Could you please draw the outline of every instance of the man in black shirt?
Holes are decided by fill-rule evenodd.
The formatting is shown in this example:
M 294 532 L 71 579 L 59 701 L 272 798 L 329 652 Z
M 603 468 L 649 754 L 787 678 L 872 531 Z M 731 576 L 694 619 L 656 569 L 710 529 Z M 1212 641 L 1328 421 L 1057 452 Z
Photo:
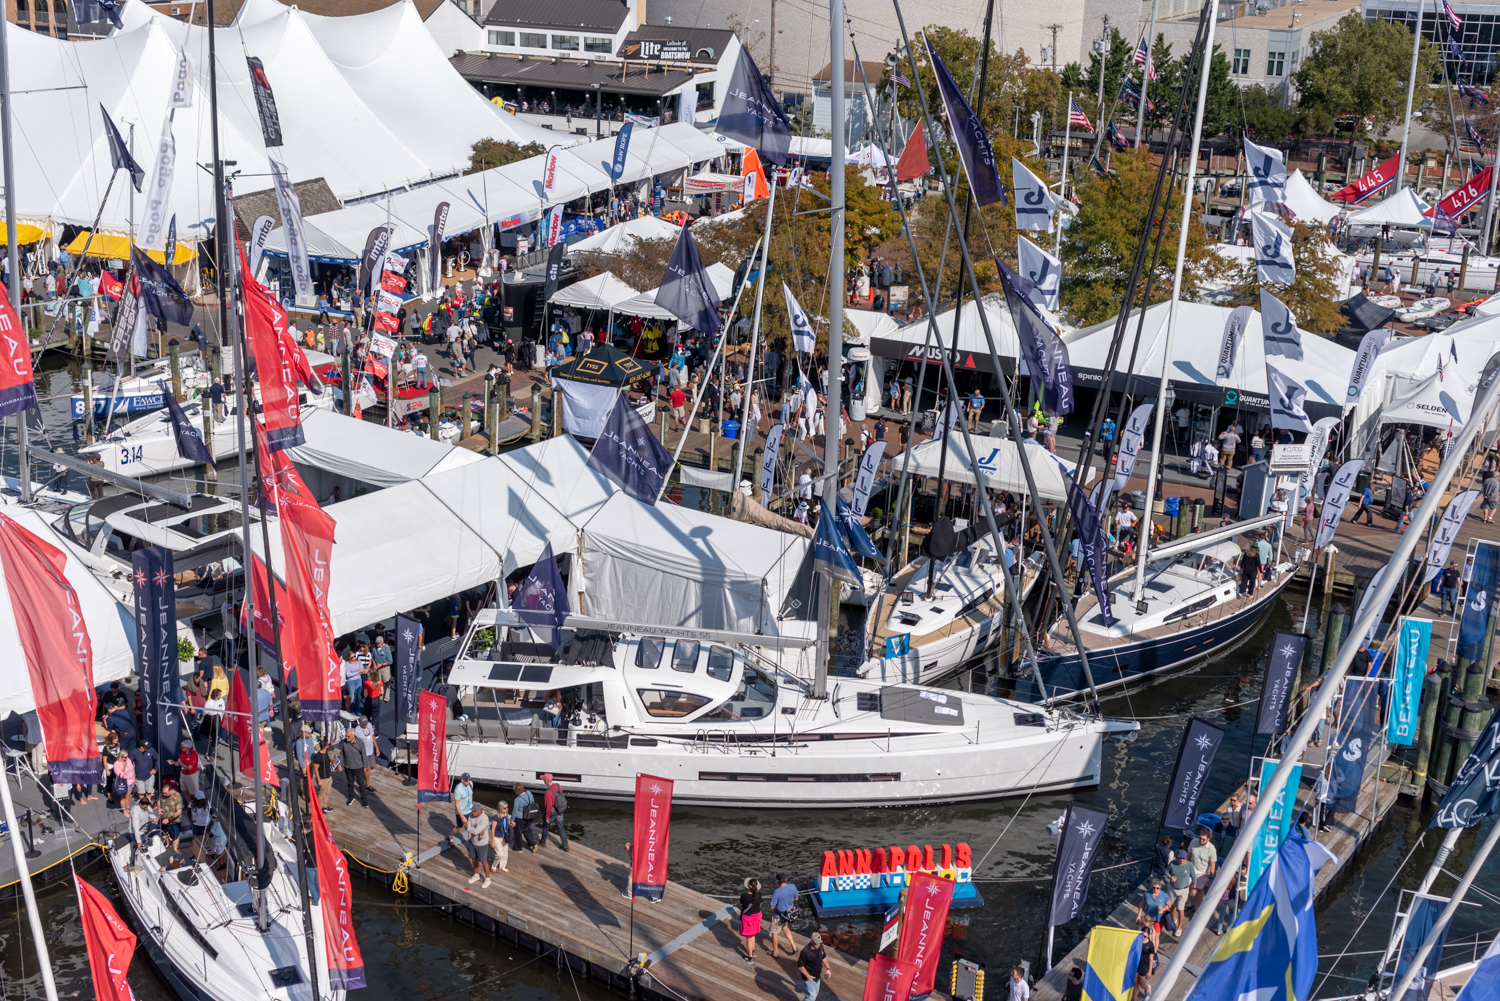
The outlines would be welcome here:
M 1063 1001 L 1082 1001 L 1083 991 L 1083 970 L 1075 965 L 1069 972 L 1063 997 Z
M 1167 867 L 1171 864 L 1173 853 L 1173 838 L 1169 835 L 1163 836 L 1155 851 L 1150 876 L 1158 876 L 1163 878 L 1167 877 Z
M 826 973 L 826 955 L 822 942 L 820 933 L 814 931 L 807 945 L 798 955 L 798 971 L 804 982 L 804 1001 L 816 1001 L 822 980 Z
M 351 727 L 345 731 L 345 741 L 339 747 L 341 762 L 346 775 L 347 791 L 346 805 L 352 805 L 357 791 L 362 807 L 369 808 L 365 775 L 365 770 L 370 764 L 363 744 L 357 737 L 354 731 Z
M 311 756 L 309 775 L 317 784 L 317 792 L 322 811 L 326 813 L 331 811 L 330 801 L 332 794 L 332 762 L 327 740 L 321 738 L 315 753 Z

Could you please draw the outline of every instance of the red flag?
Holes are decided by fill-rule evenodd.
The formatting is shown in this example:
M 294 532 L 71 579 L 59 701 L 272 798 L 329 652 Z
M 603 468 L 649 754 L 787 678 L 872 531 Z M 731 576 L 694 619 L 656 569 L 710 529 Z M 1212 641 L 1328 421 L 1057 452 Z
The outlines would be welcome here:
M 1438 203 L 1437 209 L 1445 214 L 1451 219 L 1456 219 L 1469 210 L 1487 195 L 1491 185 L 1491 179 L 1494 166 L 1490 165 L 1468 182 L 1456 189 Z
M 268 445 L 272 451 L 302 445 L 305 440 L 300 422 L 299 400 L 295 385 L 295 365 L 286 346 L 291 343 L 286 314 L 279 301 L 256 282 L 250 272 L 241 247 L 242 287 L 247 339 L 256 360 Z
M 275 656 L 275 633 L 272 628 L 270 617 L 270 597 L 267 585 L 265 562 L 257 555 L 251 555 L 251 570 L 253 593 L 252 601 L 254 624 L 253 634 L 256 641 L 267 654 Z M 278 578 L 276 582 L 277 611 L 281 626 L 285 629 L 285 616 L 280 612 L 285 606 L 285 584 Z M 247 634 L 251 633 L 250 624 L 246 619 L 245 605 L 242 601 L 240 620 L 242 629 Z
M 399 274 L 389 271 L 383 271 L 381 278 L 381 288 L 395 294 L 401 294 L 405 291 L 406 283 L 405 279 Z
M 37 402 L 32 367 L 32 360 L 28 336 L 25 328 L 10 301 L 4 285 L 0 282 L 0 417 L 10 416 L 35 406 Z
M 917 969 L 910 990 L 912 996 L 925 996 L 933 991 L 944 938 L 947 918 L 955 885 L 953 881 L 920 871 L 908 873 L 909 886 L 902 918 L 902 934 L 897 948 L 896 959 L 912 965 Z
M 1331 199 L 1355 204 L 1359 204 L 1387 187 L 1398 175 L 1398 162 L 1400 158 L 1399 154 L 1390 158 L 1371 171 L 1340 190 L 1330 195 Z
M 666 880 L 673 780 L 638 773 L 636 783 L 632 848 L 632 895 L 645 899 L 662 899 Z
M 247 746 L 251 725 L 250 720 L 253 713 L 252 703 L 240 672 L 236 669 L 231 671 L 230 687 L 226 702 L 225 726 L 229 733 L 237 738 L 242 747 Z
M 99 290 L 101 294 L 115 301 L 119 301 L 123 295 L 124 285 L 108 271 L 103 271 L 100 276 L 99 285 Z
M 381 311 L 377 311 L 374 320 L 374 329 L 387 332 L 396 332 L 399 328 L 399 320 L 395 315 Z
M 896 177 L 898 181 L 909 181 L 923 176 L 931 170 L 922 122 L 918 121 L 917 125 L 902 152 L 896 164 Z
M 332 549 L 336 523 L 321 508 L 293 469 L 292 476 L 282 476 L 278 493 L 287 593 L 282 654 L 288 672 L 296 669 L 303 717 L 316 722 L 337 720 L 341 706 L 341 666 L 333 644 L 335 637 L 328 605 Z
M 419 750 L 418 803 L 447 801 L 451 798 L 446 753 L 446 735 L 447 705 L 443 695 L 431 692 L 420 692 L 419 697 Z
M 321 392 L 322 385 L 313 370 L 306 354 L 292 335 L 288 326 L 277 327 L 278 343 L 283 357 L 289 363 L 291 374 L 295 379 L 315 392 Z
M 356 939 L 352 918 L 352 893 L 347 861 L 335 843 L 319 804 L 314 782 L 308 781 L 315 858 L 326 953 L 329 965 L 329 986 L 331 990 L 346 991 L 365 988 L 366 981 L 362 956 Z
M 75 873 L 74 877 L 94 991 L 98 1001 L 135 1001 L 126 976 L 138 940 L 117 913 L 106 896 Z
M 0 515 L 0 558 L 28 673 L 53 782 L 87 784 L 100 781 L 100 759 L 93 732 L 96 700 L 92 677 L 93 657 L 91 641 L 77 593 L 64 574 L 68 556 L 6 515 Z
M 264 735 L 264 731 L 257 725 L 254 729 L 255 738 L 259 746 L 260 770 L 261 781 L 279 789 L 279 776 L 274 767 Z M 252 776 L 255 772 L 255 752 L 248 740 L 241 742 L 239 764 L 239 773 Z
M 388 377 L 388 367 L 385 361 L 373 353 L 366 356 L 364 364 L 364 371 L 369 373 L 375 377 L 384 379 Z
M 876 955 L 870 960 L 863 995 L 863 1001 L 907 1001 L 912 992 L 912 985 L 917 969 L 912 963 L 905 962 L 883 955 Z

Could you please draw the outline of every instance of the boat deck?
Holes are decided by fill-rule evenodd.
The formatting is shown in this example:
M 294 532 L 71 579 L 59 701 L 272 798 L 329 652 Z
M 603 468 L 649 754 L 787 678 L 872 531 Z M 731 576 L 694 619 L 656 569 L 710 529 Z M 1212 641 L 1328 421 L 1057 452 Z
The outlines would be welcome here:
M 97 793 L 94 801 L 70 806 L 68 816 L 74 823 L 60 822 L 57 809 L 50 799 L 50 785 L 46 791 L 28 774 L 17 784 L 14 764 L 9 764 L 5 778 L 10 783 L 22 846 L 28 852 L 37 852 L 27 860 L 33 880 L 39 887 L 70 876 L 69 859 L 79 866 L 101 855 L 101 848 L 129 828 L 122 811 L 107 808 L 103 793 Z M 19 874 L 7 834 L 0 834 L 0 901 L 19 892 Z
M 380 771 L 368 810 L 344 805 L 342 795 L 334 795 L 329 823 L 342 850 L 357 863 L 353 870 L 388 884 L 409 852 L 422 862 L 406 872 L 413 897 L 524 949 L 551 955 L 559 967 L 566 961 L 575 974 L 624 992 L 629 990 L 627 970 L 631 956 L 651 956 L 640 982 L 643 997 L 695 1001 L 754 1001 L 801 996 L 795 956 L 771 960 L 763 935 L 753 966 L 743 961 L 735 907 L 671 882 L 661 903 L 632 902 L 621 895 L 629 886 L 629 866 L 572 838 L 567 855 L 553 844 L 534 853 L 511 851 L 508 872 L 497 874 L 488 890 L 468 882 L 471 873 L 465 849 L 445 846 L 454 821 L 445 803 L 417 810 L 415 786 L 403 786 L 396 774 Z M 819 996 L 850 1001 L 862 995 L 867 963 L 827 948 L 831 972 Z

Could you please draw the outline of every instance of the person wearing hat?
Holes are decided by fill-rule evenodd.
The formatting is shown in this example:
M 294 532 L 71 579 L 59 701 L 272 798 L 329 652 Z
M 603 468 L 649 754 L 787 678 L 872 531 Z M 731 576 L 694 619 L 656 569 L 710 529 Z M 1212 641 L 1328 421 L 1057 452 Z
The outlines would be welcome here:
M 465 771 L 451 787 L 451 799 L 456 817 L 455 828 L 461 829 L 465 826 L 472 811 L 474 790 L 470 774 Z
M 827 975 L 829 970 L 820 932 L 813 932 L 808 944 L 797 956 L 798 973 L 803 978 L 803 1001 L 814 1001 L 818 996 L 822 981 Z
M 369 716 L 361 715 L 357 724 L 354 728 L 354 732 L 363 746 L 366 754 L 367 765 L 364 770 L 365 785 L 370 785 L 371 773 L 371 767 L 377 761 L 379 754 L 378 737 L 373 723 Z
M 558 834 L 559 844 L 563 852 L 569 852 L 567 831 L 565 825 L 565 814 L 568 802 L 567 797 L 551 773 L 544 773 L 541 777 L 544 784 L 543 820 L 538 847 L 545 847 L 550 830 L 555 826 Z
M 189 809 L 190 820 L 195 839 L 203 837 L 207 832 L 212 818 L 212 814 L 203 792 L 199 790 L 191 799 Z
M 1188 860 L 1188 852 L 1183 849 L 1177 849 L 1173 862 L 1168 867 L 1168 877 L 1171 881 L 1170 888 L 1177 929 L 1174 935 L 1180 938 L 1180 929 L 1184 926 L 1186 919 L 1185 909 L 1188 904 L 1194 876 L 1193 866 Z
M 156 790 L 156 781 L 159 764 L 157 752 L 150 747 L 148 741 L 142 739 L 137 741 L 136 748 L 128 753 L 134 768 L 134 791 L 139 795 L 153 794 Z
M 485 815 L 483 808 L 476 804 L 470 812 L 464 827 L 464 837 L 467 842 L 472 872 L 470 884 L 482 880 L 481 888 L 487 888 L 491 885 L 490 872 L 491 848 L 496 822 Z
M 777 885 L 770 898 L 773 959 L 779 958 L 778 948 L 780 935 L 784 930 L 787 940 L 790 954 L 795 954 L 797 949 L 790 926 L 793 911 L 799 898 L 796 886 L 789 881 L 785 873 L 779 872 L 774 875 Z
M 743 884 L 744 888 L 739 899 L 739 907 L 741 914 L 741 933 L 746 946 L 745 962 L 753 964 L 756 940 L 761 928 L 762 914 L 761 882 L 753 877 L 747 877 Z
M 181 743 L 177 760 L 180 768 L 179 783 L 185 798 L 189 800 L 193 799 L 199 790 L 199 781 L 200 763 L 199 756 L 192 741 L 185 738 Z

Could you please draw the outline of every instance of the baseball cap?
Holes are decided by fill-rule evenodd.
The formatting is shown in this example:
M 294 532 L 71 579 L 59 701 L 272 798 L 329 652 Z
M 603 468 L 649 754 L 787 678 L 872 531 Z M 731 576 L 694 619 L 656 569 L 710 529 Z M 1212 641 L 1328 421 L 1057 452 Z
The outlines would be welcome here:
M 469 773 L 466 772 L 461 774 L 460 780 L 467 782 L 472 780 Z
M 549 783 L 553 781 L 553 773 L 543 773 L 540 777 L 541 781 L 545 783 Z

